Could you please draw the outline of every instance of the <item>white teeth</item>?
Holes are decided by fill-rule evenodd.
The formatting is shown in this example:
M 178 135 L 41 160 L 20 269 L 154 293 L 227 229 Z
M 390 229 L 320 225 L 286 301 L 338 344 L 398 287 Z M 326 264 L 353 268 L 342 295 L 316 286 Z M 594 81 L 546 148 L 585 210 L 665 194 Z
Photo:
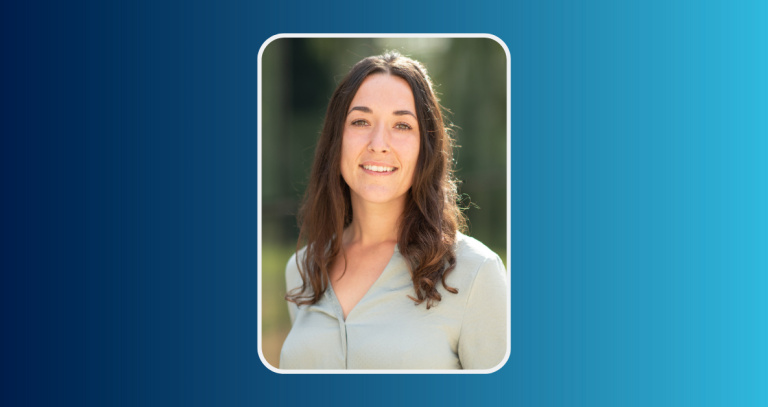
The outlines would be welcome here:
M 374 171 L 377 172 L 389 172 L 394 171 L 395 168 L 393 167 L 373 166 L 371 165 L 364 165 L 363 167 L 368 170 Z

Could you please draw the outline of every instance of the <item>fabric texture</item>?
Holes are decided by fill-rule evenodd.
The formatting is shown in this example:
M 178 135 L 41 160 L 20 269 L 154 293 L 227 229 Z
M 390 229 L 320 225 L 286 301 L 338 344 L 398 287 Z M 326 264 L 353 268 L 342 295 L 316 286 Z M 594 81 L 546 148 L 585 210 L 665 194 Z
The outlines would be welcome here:
M 412 280 L 406 263 L 396 246 L 393 255 L 381 275 L 344 320 L 341 307 L 330 285 L 317 304 L 299 307 L 288 302 L 292 328 L 282 348 L 280 362 L 280 369 L 490 369 L 502 362 L 507 350 L 507 274 L 500 257 L 478 241 L 459 232 L 456 246 L 457 266 L 445 279 L 448 286 L 458 289 L 458 295 L 447 292 L 440 282 L 437 287 L 443 299 L 427 310 L 425 302 L 417 306 L 407 295 L 415 296 Z M 302 286 L 295 253 L 286 266 L 286 281 L 288 290 Z M 303 256 L 305 248 L 297 254 Z

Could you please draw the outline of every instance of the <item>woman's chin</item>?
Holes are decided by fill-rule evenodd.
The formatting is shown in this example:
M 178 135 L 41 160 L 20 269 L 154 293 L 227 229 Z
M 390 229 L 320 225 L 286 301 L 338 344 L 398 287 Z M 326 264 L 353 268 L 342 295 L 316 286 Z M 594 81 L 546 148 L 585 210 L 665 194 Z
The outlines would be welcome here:
M 404 195 L 398 195 L 389 191 L 382 191 L 378 192 L 374 191 L 368 191 L 362 194 L 358 194 L 359 201 L 362 203 L 383 205 L 384 204 L 395 204 L 399 203 L 403 198 L 404 200 Z
M 396 199 L 392 197 L 384 196 L 375 196 L 371 197 L 361 197 L 361 201 L 368 204 L 386 204 L 391 202 L 396 201 Z

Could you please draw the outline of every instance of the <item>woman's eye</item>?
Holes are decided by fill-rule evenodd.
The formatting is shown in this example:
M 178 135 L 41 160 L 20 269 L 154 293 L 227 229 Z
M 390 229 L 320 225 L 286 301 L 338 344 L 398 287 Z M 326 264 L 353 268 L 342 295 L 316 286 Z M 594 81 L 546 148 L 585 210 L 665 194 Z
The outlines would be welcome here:
M 411 130 L 412 128 L 411 126 L 406 123 L 397 123 L 395 127 L 399 130 Z
M 356 120 L 351 123 L 353 126 L 365 126 L 368 124 L 367 121 L 360 119 Z

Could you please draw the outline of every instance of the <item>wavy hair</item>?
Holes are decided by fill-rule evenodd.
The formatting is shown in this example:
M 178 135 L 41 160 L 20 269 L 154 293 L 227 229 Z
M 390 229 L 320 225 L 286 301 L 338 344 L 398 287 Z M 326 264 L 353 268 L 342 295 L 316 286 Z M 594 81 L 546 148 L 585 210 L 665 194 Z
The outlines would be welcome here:
M 447 291 L 455 294 L 459 291 L 447 285 L 444 278 L 457 266 L 454 248 L 456 232 L 466 228 L 466 221 L 458 204 L 457 183 L 453 173 L 453 139 L 443 120 L 442 110 L 425 67 L 419 62 L 394 52 L 389 52 L 382 55 L 365 58 L 356 64 L 338 85 L 329 102 L 322 131 L 318 141 L 307 188 L 297 218 L 301 227 L 296 252 L 306 243 L 306 251 L 303 259 L 296 258 L 303 284 L 285 295 L 285 299 L 298 305 L 313 304 L 319 300 L 330 283 L 329 268 L 336 256 L 345 254 L 340 237 L 353 218 L 349 187 L 341 176 L 340 168 L 343 128 L 351 102 L 364 79 L 373 74 L 388 74 L 400 77 L 408 82 L 413 93 L 420 135 L 420 148 L 412 186 L 408 193 L 398 232 L 398 247 L 412 274 L 415 297 L 407 296 L 418 305 L 426 301 L 427 310 L 442 298 L 436 286 L 440 282 Z

